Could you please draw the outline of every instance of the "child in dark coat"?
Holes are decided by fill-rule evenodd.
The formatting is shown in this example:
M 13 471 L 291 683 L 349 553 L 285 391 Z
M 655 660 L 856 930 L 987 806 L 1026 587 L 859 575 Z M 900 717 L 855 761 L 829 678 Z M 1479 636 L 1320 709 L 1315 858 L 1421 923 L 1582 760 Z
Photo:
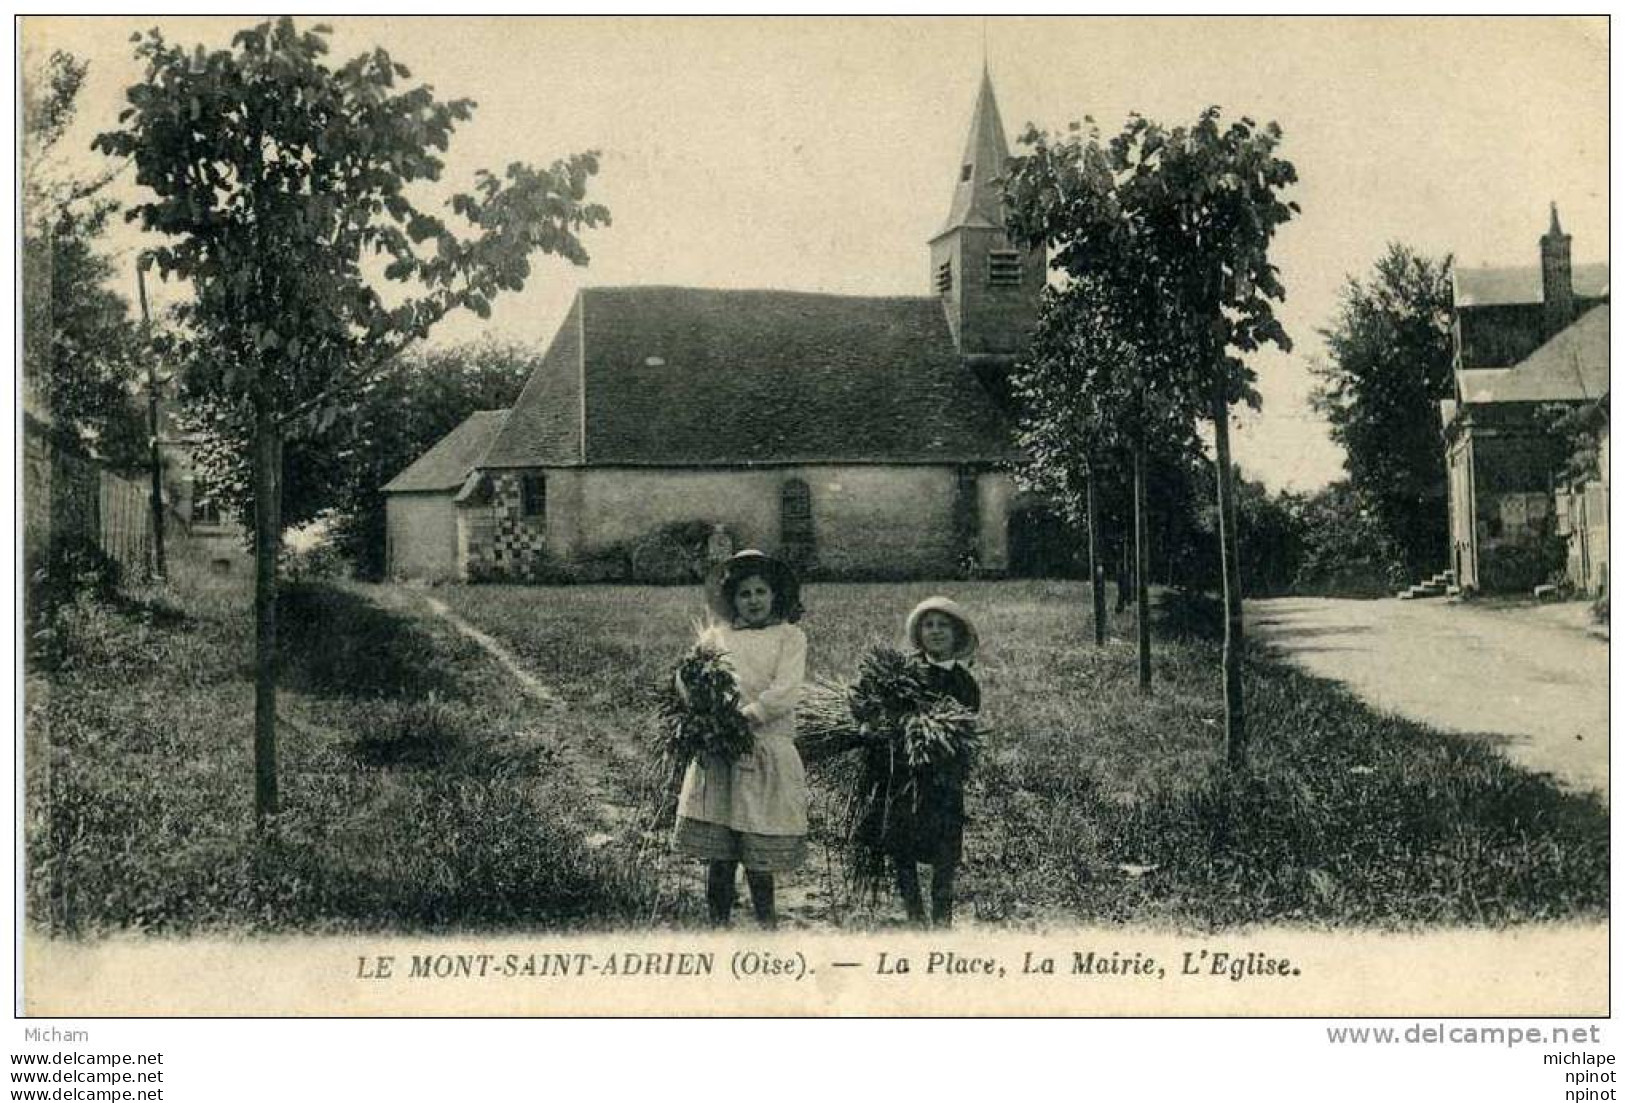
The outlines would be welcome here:
M 969 763 L 957 758 L 924 776 L 918 799 L 894 818 L 886 830 L 886 848 L 893 863 L 896 884 L 911 921 L 922 924 L 927 917 L 917 868 L 921 863 L 932 866 L 930 922 L 943 927 L 952 924 L 955 876 L 962 857 L 965 816 L 965 788 Z M 929 688 L 972 712 L 980 711 L 981 690 L 970 668 L 979 642 L 975 628 L 963 608 L 947 597 L 932 597 L 920 603 L 908 616 L 904 631 Z

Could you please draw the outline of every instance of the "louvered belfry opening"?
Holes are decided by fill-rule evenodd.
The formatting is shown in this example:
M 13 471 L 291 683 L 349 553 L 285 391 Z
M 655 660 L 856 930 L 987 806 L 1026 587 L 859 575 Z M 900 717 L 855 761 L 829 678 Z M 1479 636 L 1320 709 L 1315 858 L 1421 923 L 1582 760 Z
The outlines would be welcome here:
M 990 251 L 988 255 L 988 282 L 994 286 L 1020 286 L 1022 282 L 1023 257 L 1021 253 L 1015 250 L 995 250 Z

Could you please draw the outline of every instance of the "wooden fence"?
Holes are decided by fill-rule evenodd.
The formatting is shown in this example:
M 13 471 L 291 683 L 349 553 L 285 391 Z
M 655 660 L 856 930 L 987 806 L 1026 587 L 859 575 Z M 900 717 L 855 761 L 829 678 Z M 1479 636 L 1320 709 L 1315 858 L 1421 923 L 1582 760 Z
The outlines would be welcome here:
M 1558 490 L 1556 497 L 1557 531 L 1568 538 L 1567 574 L 1569 582 L 1579 591 L 1594 595 L 1602 595 L 1608 592 L 1608 528 L 1609 498 L 1606 484 L 1594 481 L 1577 490 Z
M 94 459 L 65 452 L 39 435 L 31 434 L 25 445 L 25 543 L 31 559 L 51 548 L 90 544 L 118 563 L 127 576 L 143 576 L 151 572 L 153 543 L 149 483 L 116 474 Z

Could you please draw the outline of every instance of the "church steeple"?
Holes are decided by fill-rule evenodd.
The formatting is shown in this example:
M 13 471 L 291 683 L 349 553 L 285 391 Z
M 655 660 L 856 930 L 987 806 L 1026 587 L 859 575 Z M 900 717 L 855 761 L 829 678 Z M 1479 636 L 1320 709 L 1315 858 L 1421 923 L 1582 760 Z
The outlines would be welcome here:
M 1034 323 L 1046 271 L 1043 252 L 1018 249 L 1005 234 L 1002 189 L 996 181 L 1004 174 L 1010 152 L 989 73 L 984 63 L 968 133 L 957 168 L 947 221 L 930 243 L 933 287 L 942 301 L 956 346 L 963 356 L 1004 361 L 1020 351 Z
M 981 81 L 946 223 L 941 233 L 965 226 L 1002 228 L 1001 194 L 993 181 L 1003 173 L 1009 151 L 990 76 L 984 64 Z

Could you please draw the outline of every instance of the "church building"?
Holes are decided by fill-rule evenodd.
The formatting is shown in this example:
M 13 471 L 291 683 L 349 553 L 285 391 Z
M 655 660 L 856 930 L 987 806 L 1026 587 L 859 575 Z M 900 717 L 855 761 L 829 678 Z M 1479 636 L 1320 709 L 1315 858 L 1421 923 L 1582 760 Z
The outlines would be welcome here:
M 654 579 L 677 534 L 711 533 L 733 547 L 757 547 L 784 555 L 815 578 L 944 577 L 970 571 L 1001 574 L 1011 563 L 1015 487 L 1005 465 L 1015 456 L 1011 422 L 998 390 L 1035 321 L 1046 272 L 1042 251 L 1018 250 L 1004 234 L 997 178 L 1010 154 L 990 80 L 984 71 L 943 228 L 928 244 L 930 295 L 895 297 L 652 286 L 583 289 L 511 410 L 476 412 L 387 485 L 389 572 L 404 579 Z

